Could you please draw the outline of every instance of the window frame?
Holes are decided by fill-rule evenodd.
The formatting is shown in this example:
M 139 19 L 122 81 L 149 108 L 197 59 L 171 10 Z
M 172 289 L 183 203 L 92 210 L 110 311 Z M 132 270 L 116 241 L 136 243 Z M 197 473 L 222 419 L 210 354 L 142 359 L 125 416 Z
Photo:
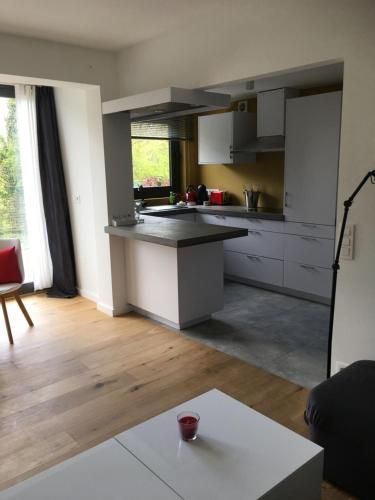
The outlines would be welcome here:
M 171 184 L 170 186 L 150 187 L 144 187 L 142 191 L 140 192 L 139 188 L 133 188 L 134 194 L 134 198 L 137 199 L 163 198 L 168 197 L 171 191 L 175 192 L 179 191 L 180 175 L 180 141 L 176 140 L 146 137 L 133 137 L 130 139 L 147 140 L 166 140 L 169 144 L 169 169 Z
M 11 85 L 6 85 L 0 84 L 0 98 L 11 98 L 15 99 L 15 87 Z M 18 293 L 23 294 L 29 294 L 34 292 L 34 286 L 33 281 L 29 281 L 31 282 L 24 282 L 18 291 Z

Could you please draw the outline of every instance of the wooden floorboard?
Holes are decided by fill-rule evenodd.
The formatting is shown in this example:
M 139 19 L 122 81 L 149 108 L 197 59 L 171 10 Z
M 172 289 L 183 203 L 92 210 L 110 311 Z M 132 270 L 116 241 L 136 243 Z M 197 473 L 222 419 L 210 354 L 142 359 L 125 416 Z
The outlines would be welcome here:
M 307 430 L 302 417 L 308 393 L 305 389 L 251 365 L 191 340 L 177 333 L 134 314 L 118 318 L 111 318 L 96 310 L 94 303 L 80 297 L 73 299 L 49 299 L 40 294 L 27 297 L 24 302 L 35 324 L 34 328 L 29 327 L 15 302 L 9 301 L 8 308 L 15 344 L 9 346 L 4 323 L 0 317 L 0 489 L 8 487 L 46 468 L 101 442 L 130 427 L 206 391 L 216 387 L 276 421 L 305 436 Z M 327 500 L 340 500 L 353 498 L 325 483 L 322 486 L 322 499 Z

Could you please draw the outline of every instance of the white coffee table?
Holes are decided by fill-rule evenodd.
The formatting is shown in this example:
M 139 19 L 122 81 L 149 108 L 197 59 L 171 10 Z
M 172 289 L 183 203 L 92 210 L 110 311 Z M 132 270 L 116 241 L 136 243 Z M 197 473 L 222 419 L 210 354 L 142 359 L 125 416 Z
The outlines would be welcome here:
M 248 500 L 252 499 L 285 500 L 315 500 L 320 499 L 323 463 L 323 450 L 318 446 L 217 390 L 212 390 L 175 408 L 145 422 L 117 436 L 116 439 L 183 498 L 187 500 Z M 179 438 L 176 416 L 181 410 L 191 410 L 200 413 L 199 436 L 194 442 L 183 442 Z
M 145 422 L 99 445 L 0 493 L 0 500 L 202 500 L 250 500 L 254 499 L 281 500 L 316 500 L 320 498 L 320 486 L 322 478 L 323 450 L 319 447 L 217 390 L 213 390 Z M 180 441 L 176 418 L 180 410 L 190 410 L 198 412 L 201 417 L 199 435 L 196 441 L 188 443 Z
M 55 466 L 11 488 L 0 493 L 0 500 L 181 500 L 178 496 L 166 485 L 120 445 L 116 440 L 111 439 Z

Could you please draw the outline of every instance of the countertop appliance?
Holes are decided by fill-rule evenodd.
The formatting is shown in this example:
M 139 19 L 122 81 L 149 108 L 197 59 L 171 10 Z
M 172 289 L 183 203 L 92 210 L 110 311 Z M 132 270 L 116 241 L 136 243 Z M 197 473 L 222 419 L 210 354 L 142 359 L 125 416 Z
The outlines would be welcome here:
M 198 204 L 202 205 L 205 201 L 208 202 L 209 200 L 209 198 L 206 186 L 203 184 L 198 186 L 197 196 L 197 200 Z
M 189 185 L 186 190 L 185 201 L 189 204 L 196 203 L 197 199 L 197 193 L 194 187 L 195 186 Z
M 216 190 L 209 190 L 210 196 L 210 203 L 213 205 L 223 205 L 228 203 L 228 193 L 225 191 L 219 190 L 214 189 Z

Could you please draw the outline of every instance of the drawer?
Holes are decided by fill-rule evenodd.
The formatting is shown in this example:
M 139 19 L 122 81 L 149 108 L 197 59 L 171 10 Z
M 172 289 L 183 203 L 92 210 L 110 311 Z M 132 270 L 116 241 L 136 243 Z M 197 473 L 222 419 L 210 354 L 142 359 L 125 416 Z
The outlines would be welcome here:
M 197 221 L 203 223 L 213 224 L 218 225 L 225 225 L 230 226 L 228 219 L 230 218 L 224 216 L 211 214 L 204 214 L 198 213 L 197 216 Z
M 252 255 L 268 257 L 268 258 L 283 259 L 284 253 L 284 245 L 283 241 L 284 235 L 282 234 L 264 231 L 254 230 L 249 230 L 248 236 L 224 241 L 224 250 L 234 251 Z
M 305 264 L 309 264 L 322 267 L 330 268 L 333 262 L 334 256 L 334 240 L 324 239 L 315 237 L 285 234 L 284 237 L 285 246 L 284 255 L 285 260 Z
M 206 223 L 231 226 L 233 227 L 246 228 L 252 230 L 257 230 L 277 232 L 284 233 L 284 222 L 253 218 L 238 217 L 216 214 L 197 213 L 197 220 Z
M 224 254 L 224 272 L 229 275 L 235 276 L 243 279 L 247 279 L 282 287 L 283 283 L 283 262 L 279 260 L 262 257 L 243 254 L 235 252 L 225 251 Z
M 335 239 L 335 226 L 320 225 L 316 224 L 306 223 L 284 222 L 284 232 L 286 233 L 299 235 L 310 236 L 314 236 L 320 238 Z
M 256 230 L 268 231 L 282 233 L 284 232 L 284 223 L 283 221 L 279 221 L 269 220 L 257 218 L 249 218 L 245 220 L 247 220 L 249 229 Z
M 332 270 L 314 266 L 284 261 L 284 287 L 327 298 L 331 297 L 332 275 Z

